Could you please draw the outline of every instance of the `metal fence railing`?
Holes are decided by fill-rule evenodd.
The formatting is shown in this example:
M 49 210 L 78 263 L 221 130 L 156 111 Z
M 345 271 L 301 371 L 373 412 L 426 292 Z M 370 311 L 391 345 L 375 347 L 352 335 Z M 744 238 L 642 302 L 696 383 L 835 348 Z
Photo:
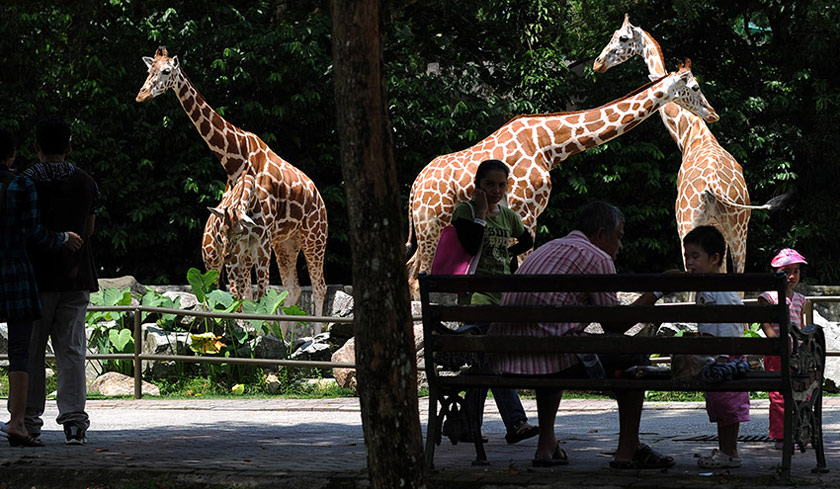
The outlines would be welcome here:
M 184 316 L 243 320 L 286 321 L 292 324 L 296 322 L 353 324 L 353 318 L 346 318 L 323 316 L 269 315 L 196 311 L 144 306 L 88 306 L 88 312 L 134 312 L 133 335 L 135 353 L 87 354 L 87 360 L 133 360 L 134 394 L 135 399 L 142 399 L 142 361 L 165 361 L 199 363 L 221 363 L 274 366 L 282 366 L 290 368 L 312 367 L 319 368 L 355 368 L 355 363 L 305 360 L 278 359 L 176 355 L 167 355 L 143 353 L 142 313 L 146 312 Z M 823 302 L 840 303 L 840 296 L 807 296 L 805 310 L 805 324 L 813 324 L 813 312 L 815 303 Z M 826 357 L 840 357 L 840 351 L 826 351 Z M 653 359 L 658 363 L 670 361 L 668 357 Z M 422 316 L 414 316 L 412 321 L 422 321 Z M 2 354 L 0 360 L 8 360 L 8 354 Z M 47 355 L 47 359 L 54 360 L 54 355 Z M 745 303 L 756 302 L 748 299 Z

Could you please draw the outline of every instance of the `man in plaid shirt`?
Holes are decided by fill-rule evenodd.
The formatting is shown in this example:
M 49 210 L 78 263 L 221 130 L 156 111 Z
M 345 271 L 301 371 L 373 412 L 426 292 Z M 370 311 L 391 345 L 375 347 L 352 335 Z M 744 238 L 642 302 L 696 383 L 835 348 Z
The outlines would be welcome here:
M 620 210 L 605 202 L 592 202 L 581 209 L 578 213 L 574 230 L 566 236 L 547 243 L 528 256 L 519 268 L 516 274 L 616 274 L 614 260 L 622 246 L 625 219 Z M 615 468 L 663 468 L 674 465 L 673 457 L 663 457 L 639 441 L 638 433 L 644 393 L 640 391 L 614 393 L 619 406 L 620 432 L 618 449 L 610 465 Z M 500 354 L 494 356 L 494 368 L 501 373 L 549 375 L 572 378 L 587 377 L 587 372 L 576 354 Z M 533 465 L 539 467 L 567 464 L 567 454 L 559 447 L 554 430 L 556 415 L 563 391 L 548 389 L 536 389 L 536 395 L 540 433 L 538 445 Z M 502 304 L 515 305 L 618 305 L 616 292 L 585 293 L 577 292 L 551 292 L 537 293 L 511 292 L 504 295 Z M 583 335 L 588 323 L 494 323 L 489 333 L 494 335 L 549 336 Z M 601 359 L 607 372 L 649 362 L 646 356 L 635 355 L 631 358 L 606 356 Z M 662 293 L 645 292 L 634 304 L 647 305 L 655 303 Z M 622 334 L 632 325 L 624 324 L 601 324 L 605 332 Z

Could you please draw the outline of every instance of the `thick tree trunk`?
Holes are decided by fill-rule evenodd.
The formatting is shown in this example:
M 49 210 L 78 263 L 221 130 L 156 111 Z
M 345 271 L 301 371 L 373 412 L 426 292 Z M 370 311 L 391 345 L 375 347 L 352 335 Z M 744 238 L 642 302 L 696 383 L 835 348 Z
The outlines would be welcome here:
M 424 468 L 416 382 L 416 368 L 403 240 L 401 235 L 402 221 L 383 71 L 378 0 L 332 0 L 333 52 L 338 131 L 349 218 L 352 258 L 357 376 L 371 487 L 384 489 L 425 487 Z

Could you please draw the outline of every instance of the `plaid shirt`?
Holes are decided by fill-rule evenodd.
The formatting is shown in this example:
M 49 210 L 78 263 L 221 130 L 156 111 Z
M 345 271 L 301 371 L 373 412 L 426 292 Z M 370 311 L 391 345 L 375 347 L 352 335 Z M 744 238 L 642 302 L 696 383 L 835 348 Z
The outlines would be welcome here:
M 5 202 L 0 220 L 0 319 L 31 320 L 40 318 L 41 308 L 34 273 L 27 254 L 26 247 L 27 243 L 46 248 L 56 248 L 62 245 L 63 236 L 59 233 L 49 231 L 40 225 L 36 191 L 33 182 L 27 178 L 18 175 L 7 186 Z M 0 168 L 0 181 L 4 181 L 12 174 L 5 168 Z
M 551 241 L 540 247 L 527 257 L 515 274 L 616 274 L 613 260 L 608 254 L 590 242 L 586 235 L 579 231 L 573 231 L 565 237 Z M 498 372 L 520 374 L 549 374 L 561 371 L 580 363 L 576 354 L 534 354 L 498 354 L 493 357 L 493 366 Z M 578 304 L 583 305 L 618 305 L 617 295 L 613 292 L 588 293 L 574 292 L 549 292 L 535 293 L 515 292 L 505 294 L 501 304 L 520 305 L 545 305 L 549 304 L 564 305 Z M 588 324 L 580 323 L 493 323 L 489 334 L 501 335 L 546 336 L 581 335 Z

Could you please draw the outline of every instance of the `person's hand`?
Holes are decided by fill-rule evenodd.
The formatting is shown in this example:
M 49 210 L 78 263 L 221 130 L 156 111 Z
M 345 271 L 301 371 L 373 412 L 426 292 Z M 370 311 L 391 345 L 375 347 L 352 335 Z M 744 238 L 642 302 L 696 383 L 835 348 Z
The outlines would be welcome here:
M 679 269 L 669 269 L 662 273 L 666 275 L 681 274 L 685 273 L 685 272 Z
M 63 245 L 63 246 L 73 251 L 76 251 L 82 247 L 83 241 L 81 237 L 77 234 L 71 231 L 67 231 L 68 237 L 67 241 Z
M 475 209 L 475 217 L 481 219 L 485 219 L 489 205 L 488 204 L 485 191 L 479 188 L 476 188 L 473 193 L 472 201 L 473 201 Z

